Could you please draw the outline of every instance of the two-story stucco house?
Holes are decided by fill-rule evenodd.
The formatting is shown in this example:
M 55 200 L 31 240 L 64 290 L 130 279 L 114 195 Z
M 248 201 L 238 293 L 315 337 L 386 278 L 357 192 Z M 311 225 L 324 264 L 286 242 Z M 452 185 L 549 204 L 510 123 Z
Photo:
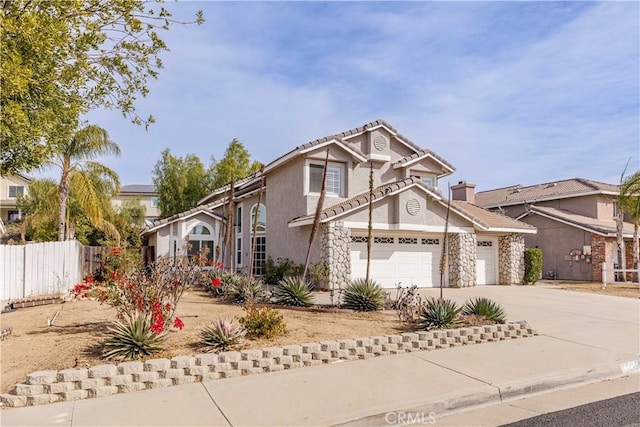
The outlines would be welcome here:
M 31 180 L 32 179 L 24 175 L 18 174 L 4 177 L 0 177 L 0 217 L 3 222 L 7 223 L 21 219 L 22 215 L 21 211 L 17 208 L 17 200 L 19 196 L 26 196 Z
M 236 183 L 234 190 L 234 263 L 240 271 L 251 267 L 258 275 L 265 258 L 287 258 L 298 263 L 304 263 L 315 211 L 322 185 L 325 157 L 329 157 L 326 178 L 326 196 L 321 216 L 321 230 L 312 250 L 312 261 L 324 260 L 330 268 L 330 287 L 342 286 L 350 279 L 365 276 L 369 202 L 372 203 L 372 226 L 371 277 L 386 288 L 398 284 L 431 287 L 440 285 L 440 266 L 448 202 L 437 190 L 438 180 L 454 172 L 453 166 L 431 150 L 420 147 L 383 120 L 377 120 L 366 125 L 300 145 L 266 165 L 263 170 Z M 512 284 L 521 282 L 523 271 L 524 234 L 535 233 L 535 228 L 512 218 L 485 210 L 467 202 L 455 201 L 450 204 L 448 254 L 444 280 L 446 285 L 459 287 L 489 284 Z M 205 197 L 198 208 L 157 223 L 145 233 L 157 256 L 175 254 L 187 237 L 205 241 L 214 248 L 220 244 L 220 223 L 226 215 L 226 199 L 230 189 L 227 185 Z M 255 212 L 258 218 L 254 265 L 249 267 Z M 370 198 L 369 181 L 371 167 L 375 190 Z
M 145 207 L 145 219 L 151 222 L 159 218 L 160 214 L 160 211 L 158 207 L 158 195 L 154 185 L 125 185 L 121 187 L 118 195 L 112 198 L 112 205 L 117 208 L 122 205 L 123 202 L 130 200 L 139 200 L 140 204 Z
M 485 208 L 500 211 L 508 216 L 519 219 L 537 228 L 538 233 L 534 235 L 526 235 L 525 242 L 528 247 L 539 247 L 543 252 L 543 278 L 553 279 L 589 281 L 602 281 L 602 263 L 606 261 L 608 270 L 612 270 L 617 259 L 616 228 L 615 218 L 617 214 L 615 198 L 619 193 L 619 186 L 580 178 L 563 180 L 528 186 L 518 185 L 475 193 L 475 203 Z M 627 255 L 626 261 L 628 266 L 632 265 L 632 247 L 633 225 L 625 221 L 623 228 Z

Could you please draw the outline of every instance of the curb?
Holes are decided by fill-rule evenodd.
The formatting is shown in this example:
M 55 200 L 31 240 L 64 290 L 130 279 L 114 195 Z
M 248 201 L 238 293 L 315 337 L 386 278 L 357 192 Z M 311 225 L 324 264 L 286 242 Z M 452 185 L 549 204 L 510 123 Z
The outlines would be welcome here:
M 454 413 L 467 411 L 475 408 L 497 404 L 529 396 L 578 386 L 626 376 L 640 372 L 640 358 L 623 362 L 603 364 L 586 367 L 569 372 L 558 372 L 531 380 L 519 380 L 500 385 L 489 384 L 496 388 L 494 393 L 464 393 L 447 399 L 433 400 L 408 408 L 400 408 L 394 411 L 389 411 L 338 423 L 331 426 L 373 426 L 419 424 L 435 424 L 438 418 Z

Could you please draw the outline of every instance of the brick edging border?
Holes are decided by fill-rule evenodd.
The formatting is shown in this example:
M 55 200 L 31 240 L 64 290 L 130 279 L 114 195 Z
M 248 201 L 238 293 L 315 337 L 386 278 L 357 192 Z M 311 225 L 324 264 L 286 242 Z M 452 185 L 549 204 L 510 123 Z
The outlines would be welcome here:
M 538 335 L 527 323 L 514 323 L 443 330 L 412 332 L 400 334 L 325 341 L 295 345 L 214 353 L 198 354 L 194 356 L 178 356 L 171 359 L 151 359 L 144 362 L 136 361 L 99 365 L 90 368 L 40 371 L 29 374 L 24 383 L 17 384 L 12 393 L 0 395 L 1 405 L 11 407 L 28 406 L 83 399 L 205 381 L 333 363 L 340 360 L 356 360 L 409 352 L 430 350 Z

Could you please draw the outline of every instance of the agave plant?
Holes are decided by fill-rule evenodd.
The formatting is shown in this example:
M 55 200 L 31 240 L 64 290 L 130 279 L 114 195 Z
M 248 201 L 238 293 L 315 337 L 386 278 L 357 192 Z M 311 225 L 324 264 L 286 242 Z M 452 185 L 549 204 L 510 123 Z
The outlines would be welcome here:
M 497 303 L 490 299 L 483 297 L 471 299 L 465 303 L 462 309 L 462 315 L 478 315 L 496 323 L 503 324 L 506 320 L 506 315 L 502 307 Z
M 456 303 L 448 299 L 443 299 L 429 298 L 420 311 L 420 324 L 422 328 L 426 330 L 435 329 L 440 329 L 456 327 L 460 325 L 460 321 L 458 317 L 461 309 Z
M 234 321 L 225 318 L 214 322 L 213 325 L 203 328 L 200 334 L 201 338 L 201 343 L 205 346 L 210 348 L 217 352 L 230 350 L 242 343 L 242 341 L 247 332 L 243 326 L 234 323 Z
M 279 281 L 273 292 L 273 295 L 277 304 L 285 305 L 289 306 L 308 307 L 313 304 L 313 296 L 311 292 L 313 288 L 311 284 L 304 281 L 298 276 L 294 277 L 290 276 Z
M 358 311 L 374 311 L 382 309 L 385 301 L 386 295 L 383 289 L 374 280 L 356 279 L 349 284 L 345 289 L 343 295 L 343 303 L 346 308 Z
M 235 304 L 244 304 L 252 302 L 258 302 L 264 299 L 266 293 L 260 280 L 237 275 L 231 279 L 231 283 L 226 293 L 226 296 L 229 301 Z
M 124 321 L 115 321 L 113 326 L 108 328 L 108 337 L 103 346 L 103 356 L 108 359 L 130 360 L 137 359 L 160 352 L 164 350 L 165 334 L 157 334 L 151 330 L 151 320 L 147 315 L 140 313 L 134 313 L 132 316 L 125 316 Z

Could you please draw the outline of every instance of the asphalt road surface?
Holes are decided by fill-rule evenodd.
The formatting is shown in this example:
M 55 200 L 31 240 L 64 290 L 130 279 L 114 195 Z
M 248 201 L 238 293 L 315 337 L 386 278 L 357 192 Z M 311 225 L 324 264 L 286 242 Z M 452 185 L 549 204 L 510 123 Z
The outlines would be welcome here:
M 575 426 L 586 427 L 640 427 L 640 392 L 637 392 L 568 409 L 556 412 L 545 414 L 502 426 L 504 427 L 518 427 L 563 426 L 571 427 Z

